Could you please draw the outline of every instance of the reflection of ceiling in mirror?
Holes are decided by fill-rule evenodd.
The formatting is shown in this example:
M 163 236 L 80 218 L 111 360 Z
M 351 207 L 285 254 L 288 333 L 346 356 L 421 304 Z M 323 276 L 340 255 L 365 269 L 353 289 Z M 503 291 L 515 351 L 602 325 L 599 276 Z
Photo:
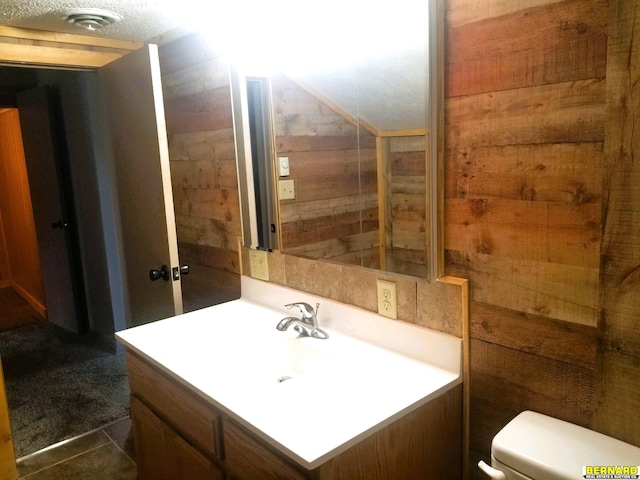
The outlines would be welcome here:
M 428 115 L 426 98 L 427 86 L 427 57 L 425 44 L 424 48 L 406 49 L 400 52 L 362 59 L 346 67 L 338 69 L 328 68 L 291 76 L 317 91 L 354 117 L 361 118 L 379 131 L 421 129 L 426 127 Z
M 351 10 L 339 9 L 333 10 L 334 18 L 319 26 L 312 27 L 305 25 L 306 30 L 297 37 L 295 45 L 289 40 L 286 50 L 291 54 L 288 62 L 282 59 L 279 64 L 285 74 L 300 81 L 315 90 L 354 117 L 360 118 L 379 131 L 424 129 L 427 125 L 428 111 L 427 99 L 429 2 L 424 0 L 396 0 L 379 4 L 375 1 L 360 2 L 360 6 Z
M 325 0 L 319 8 L 310 8 L 310 4 L 299 0 L 275 0 L 271 3 L 260 0 L 241 0 L 226 5 L 233 10 L 228 18 L 242 18 L 242 23 L 218 21 L 215 29 L 206 30 L 213 43 L 226 50 L 233 62 L 249 75 L 261 76 L 276 72 L 281 72 L 318 92 L 352 116 L 361 118 L 378 131 L 422 129 L 426 127 L 428 115 L 426 97 L 427 87 L 429 0 L 395 0 L 391 3 L 385 0 Z

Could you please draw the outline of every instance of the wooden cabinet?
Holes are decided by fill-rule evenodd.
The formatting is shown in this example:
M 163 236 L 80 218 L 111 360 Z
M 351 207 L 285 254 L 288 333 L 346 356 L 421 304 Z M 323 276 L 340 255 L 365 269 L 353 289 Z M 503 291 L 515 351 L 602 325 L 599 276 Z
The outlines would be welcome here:
M 163 421 L 154 414 L 144 403 L 132 395 L 130 404 L 133 423 L 136 457 L 139 479 L 168 480 L 224 480 L 224 472 L 194 447 L 188 443 Z
M 437 478 L 441 480 L 459 480 L 462 476 L 462 385 L 457 386 L 371 435 L 314 469 L 306 470 L 200 398 L 187 388 L 135 354 L 128 352 L 127 359 L 131 392 L 131 414 L 133 421 L 139 480 L 392 480 L 422 480 L 426 478 Z
M 251 480 L 255 479 L 268 480 L 307 480 L 307 476 L 291 466 L 241 427 L 230 420 L 225 419 L 223 424 L 224 440 L 226 455 L 226 465 L 235 478 L 239 480 Z
M 175 464 L 175 478 L 185 480 L 224 480 L 225 476 L 223 470 L 218 467 L 211 461 L 190 445 L 174 432 L 171 443 L 176 451 L 173 457 Z
M 216 409 L 181 385 L 164 374 L 157 368 L 134 354 L 128 353 L 127 358 L 128 375 L 131 393 L 148 405 L 150 409 L 163 419 L 171 424 L 175 430 L 188 441 L 213 458 L 221 458 L 221 441 L 222 435 L 220 429 L 221 415 Z

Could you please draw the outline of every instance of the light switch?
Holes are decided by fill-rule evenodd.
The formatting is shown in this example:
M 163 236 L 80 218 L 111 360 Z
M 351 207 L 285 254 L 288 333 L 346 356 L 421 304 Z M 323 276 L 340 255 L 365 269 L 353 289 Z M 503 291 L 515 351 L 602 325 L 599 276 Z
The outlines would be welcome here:
M 292 180 L 279 180 L 278 184 L 279 188 L 279 200 L 291 200 L 295 199 L 295 182 L 292 178 Z
M 281 177 L 289 176 L 290 175 L 289 164 L 289 158 L 287 157 L 278 157 L 278 161 L 279 175 Z

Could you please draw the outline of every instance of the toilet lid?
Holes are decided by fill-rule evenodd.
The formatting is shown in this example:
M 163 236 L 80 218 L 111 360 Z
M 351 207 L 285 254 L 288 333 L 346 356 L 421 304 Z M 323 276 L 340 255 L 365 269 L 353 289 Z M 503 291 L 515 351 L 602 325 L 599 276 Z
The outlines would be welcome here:
M 525 411 L 518 415 L 495 436 L 492 443 L 492 455 L 501 463 L 533 479 L 558 480 L 573 480 L 582 478 L 584 466 L 640 466 L 640 448 L 634 446 L 576 425 L 530 411 Z

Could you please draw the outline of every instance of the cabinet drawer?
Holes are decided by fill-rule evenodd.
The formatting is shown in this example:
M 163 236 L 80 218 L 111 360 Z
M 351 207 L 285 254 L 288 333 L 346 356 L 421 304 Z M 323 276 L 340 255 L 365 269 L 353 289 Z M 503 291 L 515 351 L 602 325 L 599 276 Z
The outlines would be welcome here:
M 239 426 L 225 418 L 223 425 L 226 459 L 226 464 L 233 476 L 239 480 L 252 480 L 256 479 L 267 480 L 307 480 L 307 476 L 296 469 L 280 456 L 280 454 L 272 450 Z
M 174 428 L 181 436 L 204 452 L 218 459 L 223 459 L 222 443 L 221 420 L 220 412 L 190 391 L 135 354 L 127 351 L 127 366 L 131 393 L 142 399 L 159 417 Z

